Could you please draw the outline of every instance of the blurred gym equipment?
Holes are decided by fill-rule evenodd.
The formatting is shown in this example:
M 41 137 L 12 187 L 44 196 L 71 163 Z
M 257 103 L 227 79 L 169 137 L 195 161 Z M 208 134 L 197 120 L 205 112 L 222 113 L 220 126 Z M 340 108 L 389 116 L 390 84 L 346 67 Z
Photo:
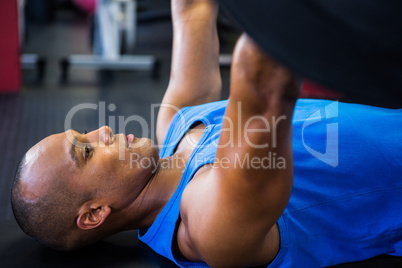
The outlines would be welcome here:
M 36 77 L 37 81 L 41 81 L 44 77 L 46 65 L 46 60 L 42 57 L 36 54 L 22 54 L 20 58 L 21 66 L 22 69 L 32 69 L 36 71 Z M 25 12 L 26 0 L 18 0 L 19 28 L 19 39 L 20 47 L 22 47 L 25 41 L 26 31 Z
M 135 48 L 137 28 L 137 0 L 98 0 L 95 10 L 94 19 L 94 37 L 93 41 L 94 55 L 71 55 L 66 58 L 61 60 L 60 64 L 61 68 L 61 81 L 66 82 L 68 78 L 69 67 L 103 69 L 110 70 L 152 70 L 154 75 L 157 70 L 157 59 L 152 55 L 130 55 L 125 53 L 130 52 Z

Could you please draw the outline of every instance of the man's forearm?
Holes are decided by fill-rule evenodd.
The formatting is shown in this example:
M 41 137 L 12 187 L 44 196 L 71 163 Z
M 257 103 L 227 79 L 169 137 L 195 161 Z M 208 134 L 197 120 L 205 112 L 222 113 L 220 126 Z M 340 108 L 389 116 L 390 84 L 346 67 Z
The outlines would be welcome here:
M 163 142 L 171 121 L 173 117 L 180 108 L 196 105 L 218 100 L 220 99 L 221 91 L 221 80 L 219 66 L 219 44 L 216 26 L 216 21 L 218 10 L 216 3 L 212 0 L 172 0 L 172 10 L 173 28 L 174 32 L 172 58 L 170 81 L 162 102 L 157 121 L 157 138 L 160 143 Z
M 167 94 L 167 97 L 174 96 L 181 96 L 178 105 L 183 106 L 195 105 L 219 99 L 221 86 L 219 66 L 219 44 L 216 26 L 216 21 L 218 10 L 216 4 L 212 1 L 172 1 L 172 8 L 173 25 L 174 35 L 170 81 Z

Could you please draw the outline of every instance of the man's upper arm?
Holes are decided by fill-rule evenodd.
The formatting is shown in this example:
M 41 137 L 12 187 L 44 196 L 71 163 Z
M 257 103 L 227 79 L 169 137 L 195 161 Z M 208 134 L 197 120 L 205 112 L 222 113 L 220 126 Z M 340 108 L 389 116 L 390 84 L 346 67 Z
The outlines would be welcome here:
M 188 185 L 183 196 L 183 223 L 188 233 L 189 240 L 199 255 L 211 266 L 235 266 L 264 264 L 267 260 L 267 253 L 277 241 L 270 241 L 269 232 L 285 209 L 291 193 L 293 172 L 291 137 L 293 110 L 299 90 L 299 84 L 291 73 L 264 54 L 251 40 L 244 36 L 238 43 L 235 53 L 232 75 L 231 93 L 225 115 L 214 167 L 202 180 L 198 179 Z M 277 166 L 268 165 L 272 158 L 276 158 Z

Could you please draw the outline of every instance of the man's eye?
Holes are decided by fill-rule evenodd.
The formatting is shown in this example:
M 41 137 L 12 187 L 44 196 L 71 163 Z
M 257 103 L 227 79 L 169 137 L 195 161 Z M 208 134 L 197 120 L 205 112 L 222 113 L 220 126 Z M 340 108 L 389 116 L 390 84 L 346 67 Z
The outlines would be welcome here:
M 85 149 L 84 155 L 84 159 L 87 160 L 91 155 L 92 151 L 89 145 L 85 145 L 84 151 Z

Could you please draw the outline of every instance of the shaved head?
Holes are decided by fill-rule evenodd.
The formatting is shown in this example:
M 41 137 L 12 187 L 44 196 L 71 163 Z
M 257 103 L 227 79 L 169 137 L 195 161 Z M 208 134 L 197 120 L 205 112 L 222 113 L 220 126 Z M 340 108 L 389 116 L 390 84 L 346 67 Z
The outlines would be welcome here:
M 14 215 L 19 225 L 25 233 L 44 244 L 59 250 L 69 250 L 95 242 L 124 228 L 127 223 L 121 219 L 127 214 L 134 218 L 133 207 L 139 206 L 135 202 L 155 172 L 155 166 L 159 159 L 157 151 L 150 139 L 142 138 L 135 138 L 128 140 L 124 134 L 118 134 L 114 135 L 110 128 L 106 126 L 88 133 L 82 134 L 74 130 L 70 130 L 47 137 L 31 148 L 25 155 L 20 163 L 15 178 L 11 196 Z M 131 165 L 132 154 L 135 160 L 146 159 L 150 165 Z
M 11 196 L 13 213 L 18 223 L 24 232 L 36 240 L 52 248 L 60 250 L 65 250 L 73 248 L 73 234 L 76 229 L 75 220 L 79 206 L 93 197 L 89 193 L 83 193 L 72 189 L 68 184 L 68 177 L 65 172 L 60 172 L 60 170 L 66 169 L 60 161 L 48 162 L 49 157 L 55 160 L 56 155 L 50 151 L 47 145 L 52 143 L 54 137 L 50 136 L 33 147 L 25 154 L 20 163 L 16 173 Z M 47 153 L 48 157 L 42 157 Z

